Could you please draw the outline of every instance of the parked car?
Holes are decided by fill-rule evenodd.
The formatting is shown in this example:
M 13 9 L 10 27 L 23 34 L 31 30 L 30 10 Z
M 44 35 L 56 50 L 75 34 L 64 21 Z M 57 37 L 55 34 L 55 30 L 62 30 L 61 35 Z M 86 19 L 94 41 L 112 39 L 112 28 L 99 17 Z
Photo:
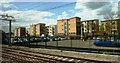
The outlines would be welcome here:
M 30 42 L 34 42 L 35 40 L 35 38 L 30 38 Z
M 120 47 L 120 43 L 119 42 L 109 41 L 96 40 L 95 39 L 94 45 L 98 46 L 111 47 Z
M 50 40 L 50 38 L 48 37 L 41 37 L 41 42 L 51 41 Z
M 18 42 L 18 39 L 17 38 L 13 38 L 11 42 L 13 43 Z
M 56 37 L 50 37 L 50 41 L 57 41 L 60 40 Z
M 97 40 L 100 40 L 101 38 L 102 37 L 97 37 Z
M 23 43 L 24 41 L 22 39 L 14 38 L 12 42 L 13 43 Z

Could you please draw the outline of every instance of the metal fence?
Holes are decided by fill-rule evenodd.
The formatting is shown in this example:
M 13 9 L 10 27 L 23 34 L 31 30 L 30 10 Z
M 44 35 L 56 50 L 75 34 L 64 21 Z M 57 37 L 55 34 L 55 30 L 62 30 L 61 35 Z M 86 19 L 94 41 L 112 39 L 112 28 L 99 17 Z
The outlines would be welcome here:
M 83 48 L 94 48 L 103 47 L 101 46 L 96 46 L 94 43 L 96 39 L 85 39 L 87 40 L 81 39 L 70 39 L 66 40 L 62 40 L 50 41 L 38 42 L 34 43 L 34 42 L 30 44 L 42 45 L 46 46 L 50 46 L 61 47 L 70 47 Z M 118 39 L 114 42 L 120 42 L 120 40 Z M 114 48 L 113 46 L 112 48 Z M 112 41 L 111 40 L 111 42 L 112 42 Z
M 110 53 L 112 52 L 113 53 L 114 51 L 114 54 L 118 54 L 118 53 L 120 49 L 119 50 L 120 47 L 111 47 L 101 46 L 97 46 L 94 44 L 96 40 L 100 40 L 103 41 L 101 40 L 102 38 L 95 37 L 93 38 L 83 38 L 79 37 L 75 38 L 77 37 L 74 37 L 70 38 L 72 37 L 67 38 L 59 37 L 53 37 L 51 40 L 49 37 L 49 41 L 47 38 L 45 39 L 45 37 L 43 38 L 38 38 L 40 37 L 36 38 L 35 37 L 33 38 L 34 37 L 29 38 L 29 39 L 24 37 L 24 38 L 16 38 L 14 39 L 18 39 L 14 42 L 15 41 L 11 41 L 13 45 L 17 45 L 30 47 L 34 47 L 41 48 L 39 47 L 50 48 L 54 48 L 52 49 L 56 48 L 54 49 L 58 48 L 57 49 L 71 50 L 74 51 L 72 50 L 77 51 L 92 52 L 96 53 L 94 52 L 99 53 L 97 52 L 102 53 L 112 54 Z M 115 41 L 112 39 L 113 40 L 109 40 L 109 42 L 115 42 L 119 43 L 120 43 L 120 39 L 116 39 Z M 20 40 L 20 39 L 21 39 L 21 43 Z M 44 40 L 42 39 L 44 39 L 46 40 Z M 28 40 L 25 40 L 26 39 Z

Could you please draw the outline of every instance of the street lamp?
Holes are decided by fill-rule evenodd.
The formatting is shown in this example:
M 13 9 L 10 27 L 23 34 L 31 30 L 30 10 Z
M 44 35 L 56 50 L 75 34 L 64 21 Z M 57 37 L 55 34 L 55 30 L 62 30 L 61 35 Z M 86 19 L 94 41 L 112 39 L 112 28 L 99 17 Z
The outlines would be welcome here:
M 5 21 L 9 21 L 9 46 L 11 46 L 11 22 L 15 22 L 15 20 L 13 16 L 9 16 L 8 14 L 3 14 L 1 15 L 0 16 L 0 20 Z

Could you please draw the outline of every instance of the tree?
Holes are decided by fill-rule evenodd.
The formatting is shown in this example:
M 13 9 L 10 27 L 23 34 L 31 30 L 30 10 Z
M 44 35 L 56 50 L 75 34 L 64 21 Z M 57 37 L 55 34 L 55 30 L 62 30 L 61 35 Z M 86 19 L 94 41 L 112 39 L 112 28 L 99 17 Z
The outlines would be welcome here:
M 119 19 L 120 19 L 120 15 L 119 17 L 118 12 L 112 11 L 104 15 L 104 19 L 108 20 Z
M 102 23 L 100 26 L 99 24 L 99 29 L 102 33 L 104 30 L 103 24 Z
M 7 37 L 5 32 L 1 30 L 0 29 L 0 34 L 2 34 L 2 43 L 4 44 L 8 44 L 9 42 L 8 41 L 8 37 Z

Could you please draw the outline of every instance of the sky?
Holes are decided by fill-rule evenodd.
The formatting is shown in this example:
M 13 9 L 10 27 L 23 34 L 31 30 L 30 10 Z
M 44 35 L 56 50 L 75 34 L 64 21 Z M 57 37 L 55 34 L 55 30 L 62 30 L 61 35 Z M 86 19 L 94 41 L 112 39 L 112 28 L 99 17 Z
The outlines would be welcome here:
M 46 25 L 55 25 L 57 24 L 57 20 L 62 19 L 67 19 L 73 17 L 80 17 L 82 21 L 87 20 L 95 19 L 104 20 L 104 16 L 109 13 L 113 11 L 116 12 L 118 12 L 118 4 L 119 0 L 83 0 L 85 1 L 81 0 L 28 0 L 30 1 L 26 0 L 0 0 L 0 14 L 7 14 L 13 16 L 16 20 L 16 22 L 12 22 L 12 29 L 13 29 L 20 26 L 30 28 L 28 27 L 32 24 L 42 23 L 46 23 Z M 3 22 L 2 20 L 3 30 L 6 32 L 8 32 L 8 22 Z

